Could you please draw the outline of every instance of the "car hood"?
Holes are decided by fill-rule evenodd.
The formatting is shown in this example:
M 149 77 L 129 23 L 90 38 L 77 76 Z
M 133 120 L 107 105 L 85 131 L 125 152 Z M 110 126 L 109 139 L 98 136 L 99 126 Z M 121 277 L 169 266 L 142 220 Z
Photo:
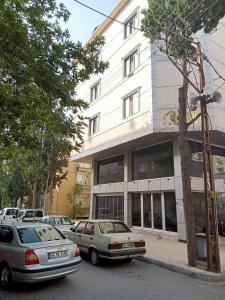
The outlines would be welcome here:
M 103 234 L 103 236 L 110 238 L 111 242 L 128 242 L 144 240 L 144 237 L 142 235 L 130 232 L 131 233 L 127 232 L 129 233 L 115 233 L 107 234 Z

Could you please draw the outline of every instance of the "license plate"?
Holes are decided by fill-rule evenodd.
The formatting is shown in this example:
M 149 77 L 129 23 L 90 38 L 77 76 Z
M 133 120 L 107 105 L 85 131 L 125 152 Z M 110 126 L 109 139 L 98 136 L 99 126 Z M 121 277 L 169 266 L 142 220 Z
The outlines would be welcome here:
M 125 243 L 121 246 L 124 248 L 130 248 L 134 247 L 134 243 Z
M 48 253 L 48 259 L 54 259 L 58 258 L 65 257 L 68 255 L 68 251 L 66 250 L 62 251 L 52 252 Z

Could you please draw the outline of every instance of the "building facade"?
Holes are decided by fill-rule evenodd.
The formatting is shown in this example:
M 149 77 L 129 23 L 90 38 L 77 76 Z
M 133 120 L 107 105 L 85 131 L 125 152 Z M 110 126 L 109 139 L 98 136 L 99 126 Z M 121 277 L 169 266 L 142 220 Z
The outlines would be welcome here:
M 101 60 L 109 62 L 109 68 L 101 75 L 96 75 L 79 87 L 78 95 L 90 104 L 85 114 L 89 119 L 84 145 L 81 152 L 73 155 L 73 160 L 80 162 L 92 162 L 93 176 L 91 206 L 91 218 L 110 218 L 123 220 L 130 226 L 151 231 L 175 235 L 181 240 L 186 240 L 182 187 L 178 132 L 178 127 L 174 117 L 177 113 L 178 107 L 178 89 L 182 84 L 182 77 L 175 68 L 161 52 L 144 37 L 140 30 L 142 11 L 147 5 L 147 0 L 122 0 L 109 16 L 121 22 L 121 23 L 107 19 L 95 31 L 91 39 L 100 34 L 105 37 L 105 44 L 97 54 Z M 213 154 L 219 213 L 220 218 L 225 218 L 225 121 L 225 91 L 222 86 L 219 91 L 223 94 L 223 102 L 219 104 L 209 104 L 209 112 L 212 128 L 212 134 Z M 204 224 L 203 183 L 201 133 L 200 119 L 189 130 L 190 145 L 192 160 L 192 188 L 196 209 L 196 226 L 198 231 L 202 231 Z M 198 36 L 208 57 L 213 63 L 220 73 L 225 74 L 224 60 L 225 50 L 225 21 L 222 20 L 216 32 L 207 36 L 200 32 Z M 207 93 L 211 93 L 222 84 L 209 64 L 205 63 L 205 70 Z M 199 111 L 198 109 L 186 117 L 192 119 Z
M 90 164 L 83 164 L 70 161 L 68 167 L 63 169 L 63 173 L 67 173 L 66 178 L 62 181 L 60 185 L 56 187 L 53 191 L 52 199 L 50 199 L 50 195 L 47 196 L 44 203 L 44 208 L 45 214 L 50 214 L 65 215 L 71 218 L 74 214 L 73 210 L 75 209 L 76 204 L 80 203 L 79 204 L 84 210 L 88 210 L 90 206 L 91 196 L 92 169 Z M 80 193 L 78 194 L 75 193 L 75 189 L 76 185 L 80 187 Z M 81 211 L 81 209 L 78 210 Z

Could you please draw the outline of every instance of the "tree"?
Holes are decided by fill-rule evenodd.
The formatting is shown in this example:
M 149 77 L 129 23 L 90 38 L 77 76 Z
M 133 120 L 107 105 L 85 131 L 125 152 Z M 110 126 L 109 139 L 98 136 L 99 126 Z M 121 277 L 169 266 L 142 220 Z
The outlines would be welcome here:
M 148 0 L 148 7 L 144 12 L 144 17 L 142 23 L 142 30 L 145 36 L 163 52 L 183 76 L 183 84 L 179 91 L 179 136 L 181 160 L 181 166 L 183 186 L 183 197 L 185 213 L 187 233 L 188 263 L 193 267 L 196 263 L 196 248 L 195 233 L 194 210 L 192 199 L 190 176 L 190 158 L 188 144 L 188 124 L 186 118 L 186 112 L 188 89 L 189 83 L 200 95 L 202 91 L 196 84 L 191 81 L 188 70 L 188 66 L 198 66 L 200 70 L 199 57 L 206 58 L 199 53 L 198 43 L 193 34 L 204 28 L 205 33 L 209 33 L 217 26 L 219 21 L 225 14 L 225 6 L 223 0 L 204 0 L 199 2 L 195 0 L 166 0 L 162 1 L 154 0 Z
M 108 64 L 99 60 L 96 54 L 98 50 L 104 43 L 104 39 L 100 36 L 83 47 L 80 42 L 73 43 L 67 30 L 63 31 L 59 25 L 60 21 L 67 21 L 70 14 L 63 4 L 58 5 L 56 0 L 2 0 L 0 4 L 0 162 L 12 165 L 20 163 L 28 185 L 33 187 L 34 191 L 38 186 L 43 192 L 43 183 L 49 175 L 52 179 L 48 182 L 52 187 L 61 179 L 56 177 L 61 167 L 65 165 L 72 149 L 79 151 L 83 141 L 82 133 L 86 125 L 86 120 L 82 115 L 83 109 L 87 108 L 87 103 L 76 97 L 76 88 L 80 83 L 89 79 L 92 74 L 104 72 Z

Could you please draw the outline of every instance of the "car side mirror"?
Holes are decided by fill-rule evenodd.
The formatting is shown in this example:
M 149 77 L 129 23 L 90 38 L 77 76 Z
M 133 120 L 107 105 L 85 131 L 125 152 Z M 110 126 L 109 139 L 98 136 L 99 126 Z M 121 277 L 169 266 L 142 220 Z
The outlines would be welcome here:
M 71 227 L 70 230 L 73 232 L 75 232 L 75 228 Z
M 13 214 L 13 218 L 16 218 L 15 214 L 14 216 Z
M 73 220 L 72 224 L 75 225 L 75 222 Z

